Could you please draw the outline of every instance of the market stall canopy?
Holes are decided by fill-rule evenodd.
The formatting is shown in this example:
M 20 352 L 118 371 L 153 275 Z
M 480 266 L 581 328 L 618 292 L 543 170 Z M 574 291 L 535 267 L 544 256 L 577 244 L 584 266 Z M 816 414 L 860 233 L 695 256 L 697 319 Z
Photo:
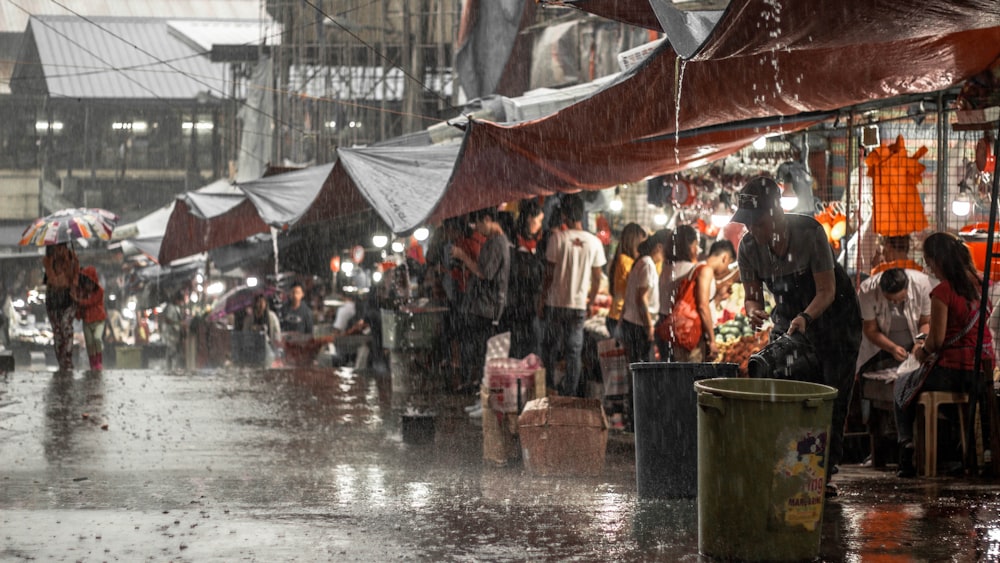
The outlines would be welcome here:
M 842 109 L 952 88 L 983 70 L 1000 56 L 1000 2 L 981 0 L 928 0 L 915 9 L 908 0 L 889 0 L 875 4 L 859 0 L 775 3 L 771 0 L 733 0 L 708 33 L 713 17 L 689 18 L 697 30 L 687 35 L 685 51 L 697 51 L 691 60 L 684 59 L 669 42 L 662 42 L 647 58 L 580 101 L 543 118 L 516 124 L 470 119 L 460 146 L 452 161 L 451 148 L 431 149 L 426 146 L 374 147 L 338 151 L 339 160 L 313 202 L 295 201 L 306 208 L 298 224 L 327 221 L 373 208 L 395 233 L 407 232 L 417 226 L 517 198 L 598 189 L 699 166 L 730 155 L 761 136 L 792 132 L 811 126 Z M 225 214 L 233 228 L 214 238 L 187 237 L 184 252 L 197 252 L 200 244 L 227 245 L 257 232 L 271 220 L 257 216 L 257 223 L 242 222 L 235 208 Z M 602 2 L 575 2 L 582 6 L 617 6 L 639 15 L 642 6 L 656 16 L 649 3 L 662 0 Z M 160 257 L 180 256 L 178 248 L 164 249 Z
M 518 196 L 601 188 L 689 168 L 735 152 L 738 142 L 769 133 L 759 122 L 780 130 L 782 118 L 832 111 L 913 94 L 933 93 L 950 88 L 987 68 L 1000 54 L 1000 2 L 980 0 L 922 2 L 916 10 L 909 1 L 830 0 L 823 2 L 787 2 L 777 5 L 769 0 L 734 0 L 692 60 L 686 61 L 665 41 L 647 59 L 589 98 L 542 119 L 516 125 L 476 122 L 469 128 L 445 197 L 428 219 L 432 221 Z M 731 131 L 705 137 L 676 135 L 722 125 L 728 125 Z
M 362 211 L 370 208 L 346 177 L 335 178 L 331 173 L 334 163 L 269 175 L 254 181 L 234 184 L 234 193 L 217 194 L 189 193 L 179 197 L 171 214 L 159 254 L 160 262 L 165 264 L 182 257 L 242 241 L 253 235 L 269 232 L 273 228 L 282 232 L 296 224 L 308 224 Z
M 158 256 L 160 264 L 169 264 L 176 259 L 242 240 L 254 234 L 269 231 L 268 226 L 261 218 L 250 199 L 241 192 L 237 194 L 205 194 L 189 193 L 179 196 L 170 217 Z
M 128 241 L 140 251 L 155 259 L 159 255 L 161 243 L 166 231 L 169 220 L 176 202 L 172 202 L 146 215 L 131 223 L 118 226 L 112 235 L 112 240 Z M 194 193 L 211 194 L 233 194 L 238 195 L 242 193 L 227 180 L 218 180 L 194 191 Z

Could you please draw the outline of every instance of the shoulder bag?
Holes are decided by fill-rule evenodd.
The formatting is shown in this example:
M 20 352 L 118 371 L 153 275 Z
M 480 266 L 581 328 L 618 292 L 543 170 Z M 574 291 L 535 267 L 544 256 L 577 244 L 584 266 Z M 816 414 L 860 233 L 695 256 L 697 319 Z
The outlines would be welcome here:
M 893 391 L 895 402 L 902 407 L 906 407 L 910 405 L 920 392 L 928 375 L 935 366 L 939 356 L 939 352 L 953 345 L 966 335 L 978 321 L 980 313 L 978 305 L 971 319 L 963 330 L 944 343 L 939 351 L 928 355 L 917 369 L 899 375 L 894 384 Z

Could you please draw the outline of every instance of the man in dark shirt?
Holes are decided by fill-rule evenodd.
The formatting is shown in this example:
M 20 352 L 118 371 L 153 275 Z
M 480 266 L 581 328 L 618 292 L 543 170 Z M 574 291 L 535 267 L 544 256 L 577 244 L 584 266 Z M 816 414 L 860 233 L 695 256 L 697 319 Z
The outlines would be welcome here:
M 299 333 L 311 336 L 313 332 L 313 322 L 311 310 L 308 305 L 304 300 L 305 293 L 301 282 L 293 282 L 291 289 L 291 300 L 286 310 L 284 311 L 281 323 L 282 332 Z
M 467 340 L 469 344 L 463 351 L 467 354 L 463 360 L 464 380 L 462 390 L 472 392 L 476 390 L 483 373 L 488 339 L 497 334 L 500 320 L 506 305 L 510 267 L 510 244 L 498 219 L 497 208 L 487 208 L 474 213 L 475 229 L 485 240 L 475 260 L 459 246 L 452 247 L 452 257 L 461 261 L 473 275 L 463 309 L 467 323 Z
M 836 263 L 824 229 L 816 220 L 808 216 L 784 213 L 780 206 L 781 189 L 771 178 L 757 177 L 748 182 L 739 194 L 739 208 L 731 220 L 747 225 L 749 233 L 742 238 L 738 253 L 740 275 L 746 291 L 745 304 L 746 314 L 755 330 L 769 318 L 775 323 L 772 338 L 801 331 L 815 347 L 822 367 L 820 374 L 801 374 L 802 379 L 824 384 L 839 390 L 834 404 L 827 462 L 827 481 L 835 471 L 843 453 L 844 426 L 853 385 L 855 364 L 861 342 L 862 324 L 860 308 L 853 284 L 841 265 Z M 764 286 L 774 295 L 775 305 L 770 315 L 764 309 Z M 827 494 L 836 494 L 836 490 L 828 487 Z

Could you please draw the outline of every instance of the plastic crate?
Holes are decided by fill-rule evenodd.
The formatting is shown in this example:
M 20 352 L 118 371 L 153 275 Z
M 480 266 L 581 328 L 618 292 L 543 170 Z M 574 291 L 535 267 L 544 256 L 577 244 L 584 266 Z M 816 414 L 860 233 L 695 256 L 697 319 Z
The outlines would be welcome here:
M 115 350 L 115 365 L 117 369 L 143 369 L 143 349 L 140 347 L 126 346 L 117 346 Z

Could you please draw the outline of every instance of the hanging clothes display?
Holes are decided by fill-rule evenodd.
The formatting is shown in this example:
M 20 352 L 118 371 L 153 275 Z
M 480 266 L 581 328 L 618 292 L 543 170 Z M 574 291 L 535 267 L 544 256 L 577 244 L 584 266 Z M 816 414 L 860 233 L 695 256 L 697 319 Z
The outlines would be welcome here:
M 867 174 L 873 180 L 873 227 L 875 232 L 886 237 L 902 236 L 921 231 L 929 226 L 923 204 L 917 187 L 921 180 L 926 167 L 918 160 L 927 153 L 927 148 L 922 146 L 911 156 L 907 154 L 904 137 L 900 135 L 892 145 L 884 143 L 870 153 L 865 160 L 868 169 Z

